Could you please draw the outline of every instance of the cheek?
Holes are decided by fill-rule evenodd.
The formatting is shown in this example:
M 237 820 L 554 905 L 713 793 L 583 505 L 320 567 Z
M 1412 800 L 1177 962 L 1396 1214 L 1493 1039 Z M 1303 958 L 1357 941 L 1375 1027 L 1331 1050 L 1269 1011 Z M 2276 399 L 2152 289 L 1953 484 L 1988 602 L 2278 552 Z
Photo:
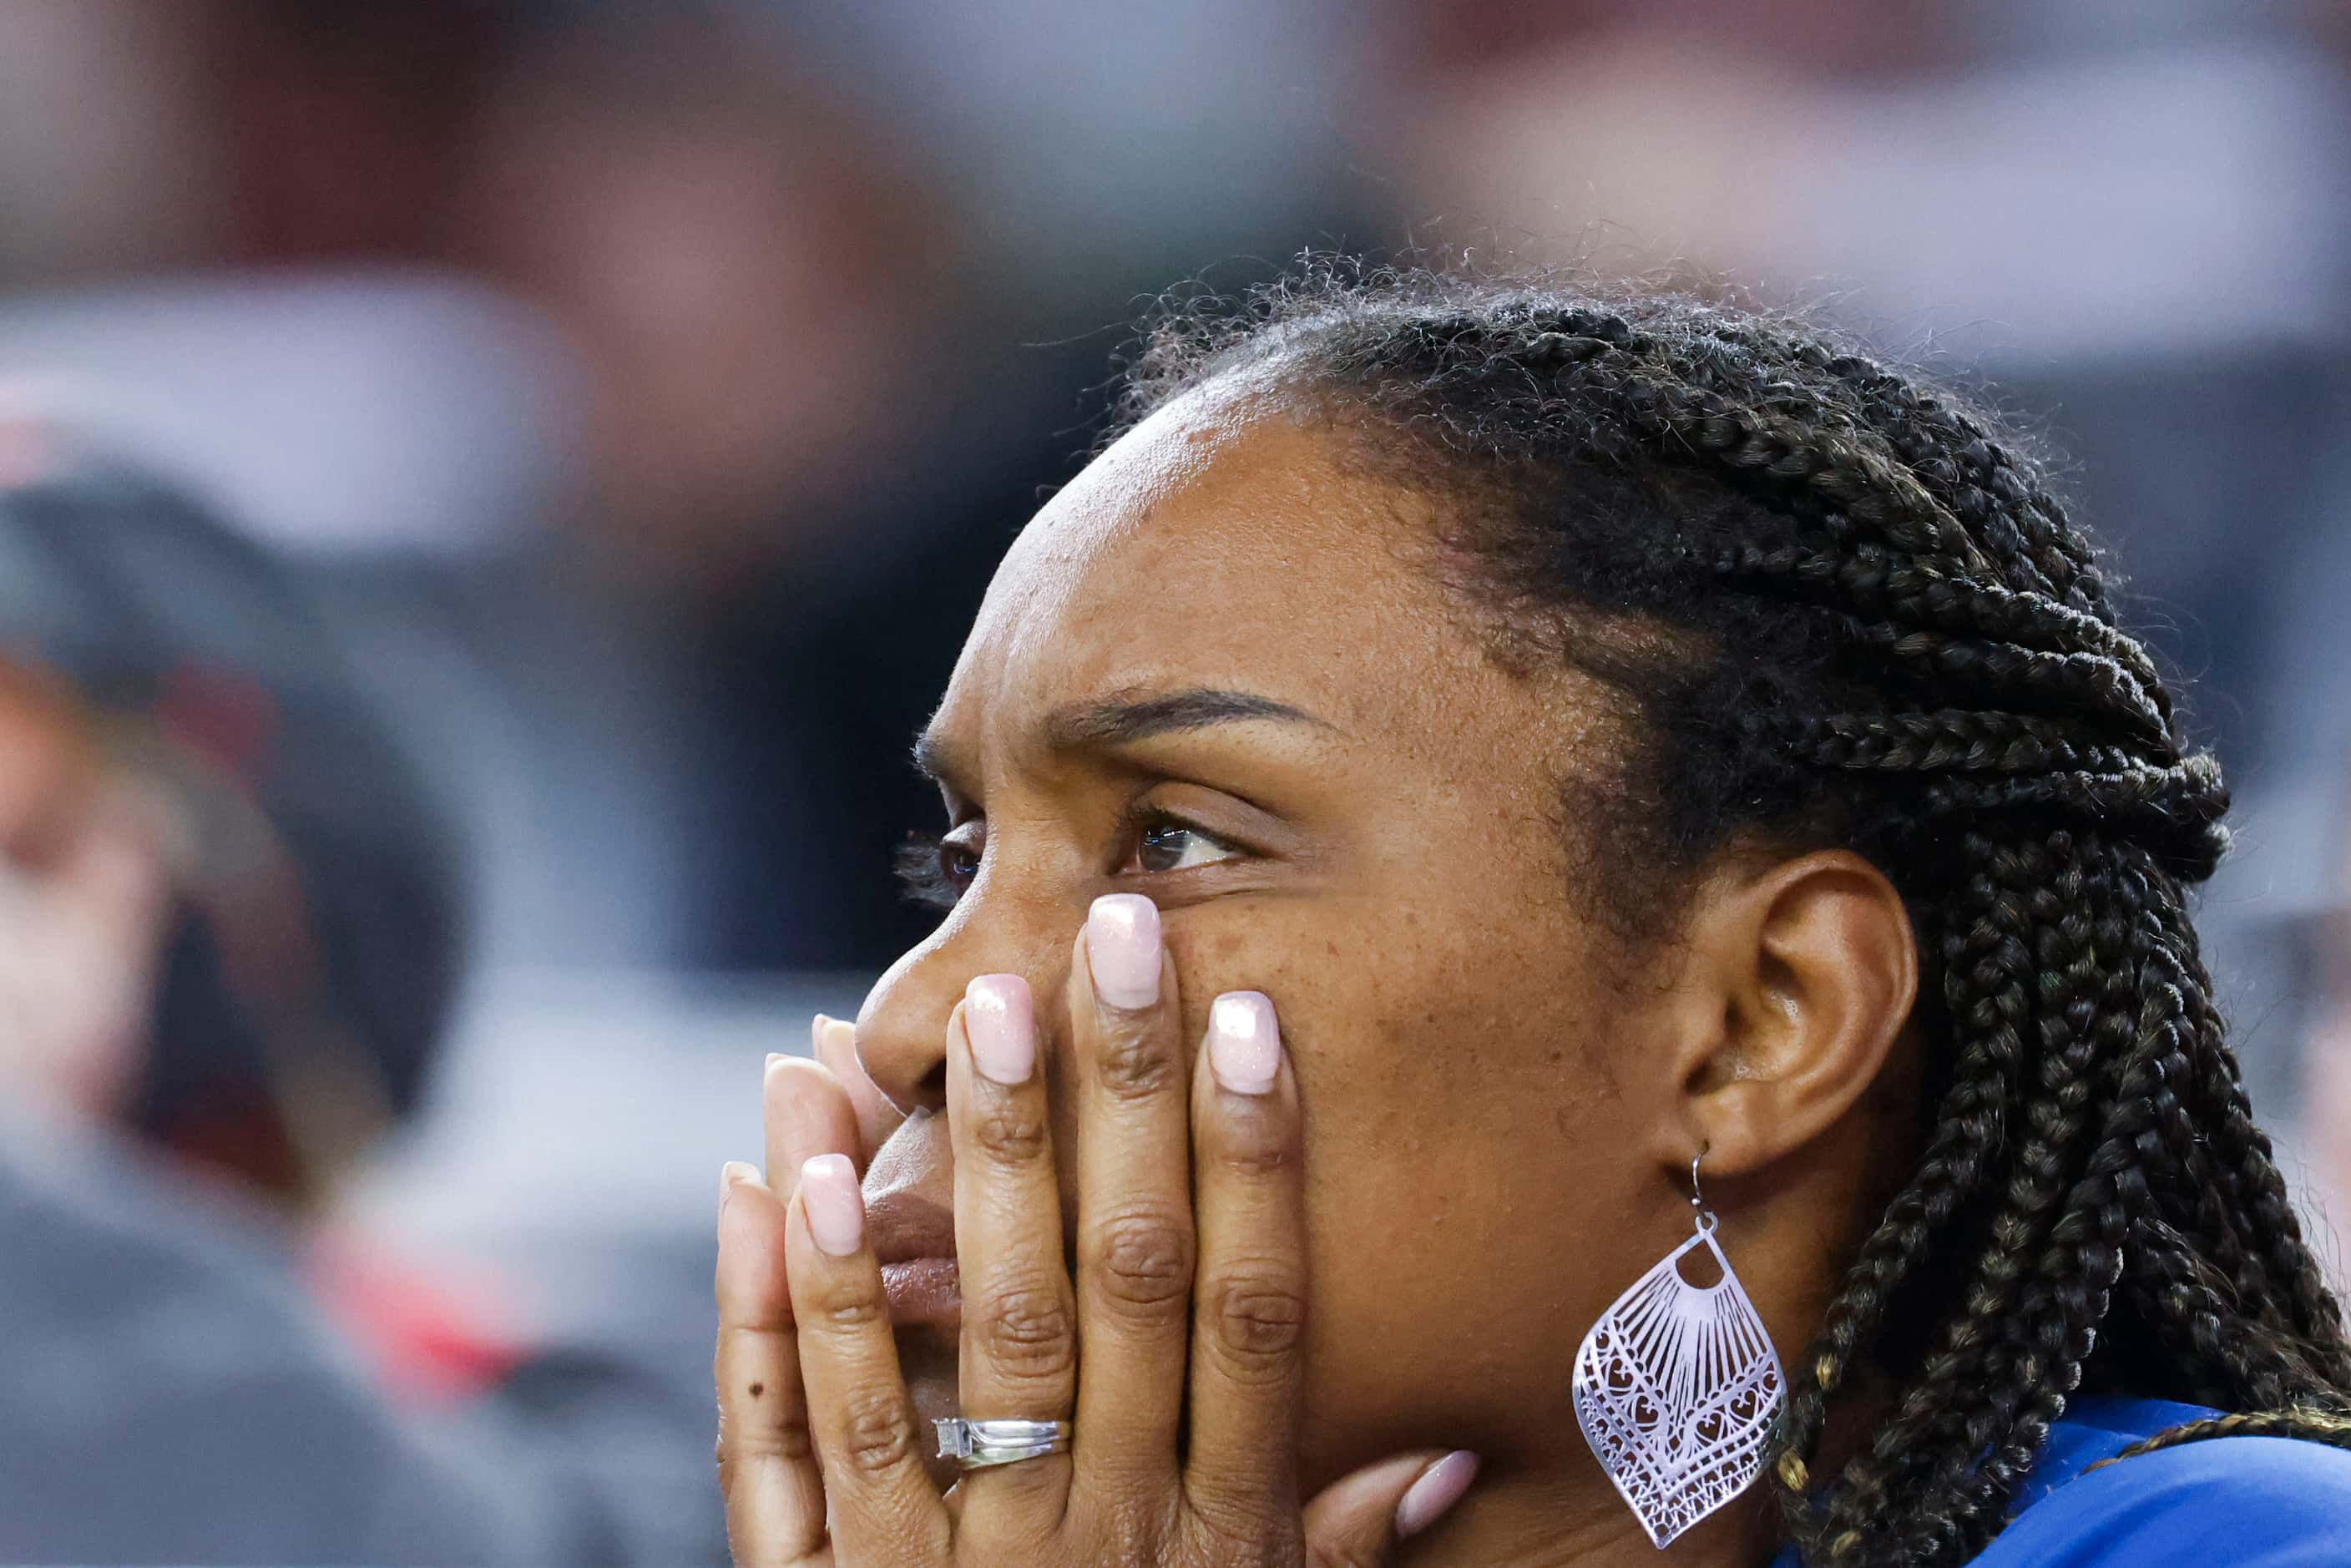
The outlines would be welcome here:
M 1612 993 L 1572 983 L 1572 931 L 1499 928 L 1472 908 L 1327 900 L 1178 913 L 1168 930 L 1195 1029 L 1215 992 L 1249 987 L 1274 998 L 1305 1101 L 1313 1307 L 1310 1375 L 1313 1468 L 1324 1479 L 1399 1447 L 1445 1440 L 1530 1454 L 1557 1434 L 1557 1410 L 1527 1388 L 1565 1390 L 1577 1339 L 1625 1281 L 1606 1217 L 1626 1201 L 1623 1117 L 1593 1064 L 1614 1019 Z

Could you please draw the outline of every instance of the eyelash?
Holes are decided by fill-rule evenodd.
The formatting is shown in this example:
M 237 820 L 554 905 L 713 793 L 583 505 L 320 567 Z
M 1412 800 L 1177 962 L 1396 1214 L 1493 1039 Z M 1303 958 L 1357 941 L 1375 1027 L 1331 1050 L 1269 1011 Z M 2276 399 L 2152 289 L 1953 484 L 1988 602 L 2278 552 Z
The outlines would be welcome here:
M 944 862 L 947 852 L 968 853 L 959 846 L 949 846 L 944 833 L 912 830 L 895 852 L 893 873 L 909 902 L 943 913 L 952 909 L 961 895 L 962 883 L 946 870 Z M 1231 851 L 1238 847 L 1197 824 L 1156 808 L 1129 809 L 1117 827 L 1122 845 L 1135 834 L 1155 827 L 1172 828 L 1192 833 Z
M 960 888 L 941 863 L 948 849 L 944 833 L 910 830 L 904 841 L 893 853 L 893 873 L 907 901 L 943 914 L 953 907 L 960 894 Z

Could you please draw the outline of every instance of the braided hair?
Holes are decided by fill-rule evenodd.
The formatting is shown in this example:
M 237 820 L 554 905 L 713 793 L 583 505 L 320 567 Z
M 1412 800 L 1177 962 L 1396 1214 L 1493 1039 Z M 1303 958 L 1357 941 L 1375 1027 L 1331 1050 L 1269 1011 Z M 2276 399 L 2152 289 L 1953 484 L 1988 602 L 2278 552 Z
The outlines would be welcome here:
M 2102 1391 L 2200 1402 L 2227 1413 L 2139 1446 L 2255 1429 L 2351 1446 L 2351 1344 L 2240 1082 L 2185 904 L 2226 849 L 2226 792 L 2213 758 L 2189 748 L 2156 664 L 2121 628 L 2095 550 L 2016 439 L 1963 402 L 1792 320 L 1696 297 L 1355 270 L 1327 263 L 1235 308 L 1176 311 L 1155 328 L 1123 381 L 1119 430 L 1186 391 L 1237 374 L 1318 398 L 1372 462 L 1446 497 L 1438 564 L 1511 658 L 1555 657 L 1600 680 L 1633 721 L 1614 775 L 1569 819 L 1600 824 L 1586 850 L 1640 873 L 1604 878 L 1614 919 L 1653 927 L 1708 856 L 1741 837 L 1855 850 L 1886 871 L 1914 918 L 1926 976 L 1917 1022 L 1929 1048 L 1917 1158 L 1848 1265 L 1814 1342 L 1794 1365 L 1773 1467 L 1789 1531 L 1811 1563 L 1960 1564 L 1991 1539 L 2072 1395 Z M 1865 1369 L 1896 1389 L 1869 1437 L 1833 1477 L 1812 1474 L 1830 1403 Z

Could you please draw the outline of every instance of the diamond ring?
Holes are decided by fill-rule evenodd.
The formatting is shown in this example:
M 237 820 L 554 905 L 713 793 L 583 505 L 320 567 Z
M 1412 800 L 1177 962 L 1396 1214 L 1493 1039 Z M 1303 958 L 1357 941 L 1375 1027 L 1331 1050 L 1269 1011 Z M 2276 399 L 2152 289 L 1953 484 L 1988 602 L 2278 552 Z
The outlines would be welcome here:
M 1068 1420 L 988 1419 L 968 1420 L 958 1416 L 935 1420 L 939 1457 L 956 1459 L 964 1469 L 1008 1464 L 1068 1450 L 1073 1427 Z

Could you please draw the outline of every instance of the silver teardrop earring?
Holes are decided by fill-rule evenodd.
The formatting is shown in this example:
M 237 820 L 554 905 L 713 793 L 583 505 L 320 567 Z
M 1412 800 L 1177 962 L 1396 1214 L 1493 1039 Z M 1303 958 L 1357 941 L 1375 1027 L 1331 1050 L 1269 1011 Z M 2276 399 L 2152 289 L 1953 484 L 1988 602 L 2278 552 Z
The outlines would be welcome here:
M 1584 1439 L 1659 1549 L 1747 1488 L 1760 1475 L 1775 1417 L 1784 1401 L 1785 1379 L 1773 1345 L 1715 1237 L 1719 1220 L 1704 1207 L 1697 1180 L 1702 1148 L 1690 1167 L 1696 1233 L 1642 1276 L 1595 1322 L 1579 1346 L 1573 1368 L 1573 1402 Z M 1693 1286 L 1680 1273 L 1682 1260 L 1701 1246 L 1710 1253 L 1721 1277 L 1710 1286 Z

